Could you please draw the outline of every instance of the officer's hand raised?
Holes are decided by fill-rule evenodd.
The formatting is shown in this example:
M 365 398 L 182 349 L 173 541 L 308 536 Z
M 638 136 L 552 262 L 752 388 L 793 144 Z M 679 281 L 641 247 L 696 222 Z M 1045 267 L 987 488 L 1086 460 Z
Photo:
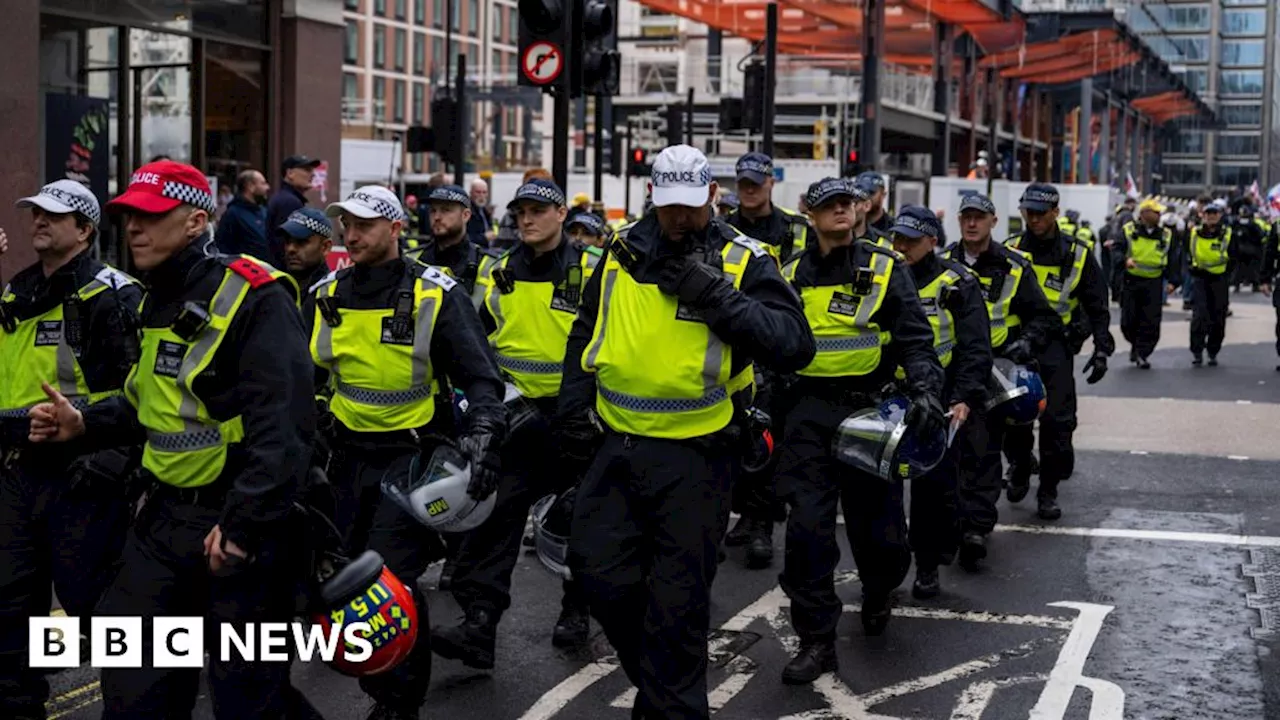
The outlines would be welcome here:
M 658 269 L 656 284 L 663 293 L 677 297 L 682 302 L 694 308 L 712 307 L 719 304 L 715 290 L 725 284 L 722 275 L 710 267 L 694 260 L 685 255 L 664 258 Z
M 42 388 L 51 402 L 37 404 L 28 411 L 31 421 L 28 439 L 32 442 L 65 442 L 85 433 L 83 414 L 72 405 L 69 400 L 47 383 L 42 382 Z

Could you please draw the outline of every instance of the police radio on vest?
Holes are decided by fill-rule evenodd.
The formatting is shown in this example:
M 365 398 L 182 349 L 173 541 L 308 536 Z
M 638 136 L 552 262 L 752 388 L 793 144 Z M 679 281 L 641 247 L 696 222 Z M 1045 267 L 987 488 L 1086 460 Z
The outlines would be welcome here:
M 338 623 L 328 627 L 304 623 L 220 623 L 216 641 L 206 646 L 205 638 L 206 622 L 202 617 L 156 617 L 144 632 L 142 617 L 92 617 L 88 628 L 83 628 L 80 617 L 30 617 L 28 630 L 29 650 L 28 666 L 32 668 L 73 668 L 82 665 L 80 634 L 88 630 L 91 667 L 136 668 L 147 667 L 166 668 L 203 668 L 206 651 L 224 661 L 286 661 L 293 657 L 304 662 L 331 662 L 339 652 L 347 662 L 358 663 L 372 658 L 378 632 L 369 622 Z M 151 657 L 143 658 L 144 640 L 151 639 Z

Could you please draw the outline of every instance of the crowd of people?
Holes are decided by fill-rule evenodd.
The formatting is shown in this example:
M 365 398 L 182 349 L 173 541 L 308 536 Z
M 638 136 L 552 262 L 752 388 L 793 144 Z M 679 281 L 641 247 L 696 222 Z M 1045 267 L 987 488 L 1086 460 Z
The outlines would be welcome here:
M 53 591 L 69 615 L 197 616 L 228 623 L 279 621 L 333 609 L 335 583 L 369 569 L 403 587 L 415 630 L 387 641 L 394 659 L 359 677 L 376 719 L 416 718 L 428 698 L 433 654 L 491 670 L 514 571 L 526 543 L 563 582 L 561 608 L 549 635 L 556 647 L 584 647 L 595 618 L 636 689 L 634 719 L 708 718 L 707 676 L 712 587 L 727 547 L 742 547 L 747 568 L 773 567 L 777 525 L 783 524 L 780 581 L 800 643 L 780 679 L 804 685 L 838 669 L 835 638 L 844 603 L 835 591 L 839 510 L 862 587 L 860 623 L 868 636 L 886 632 L 896 592 L 914 565 L 913 596 L 928 600 L 942 592 L 938 568 L 953 563 L 975 572 L 986 562 L 1000 494 L 1020 503 L 1038 474 L 1034 511 L 1047 523 L 1060 519 L 1059 485 L 1073 475 L 1077 395 L 1073 358 L 1091 341 L 1083 379 L 1100 382 L 1113 352 L 1107 282 L 1121 274 L 1122 329 L 1141 367 L 1156 344 L 1165 279 L 1193 285 L 1193 353 L 1219 354 L 1227 278 L 1268 291 L 1279 253 L 1245 253 L 1255 224 L 1223 226 L 1221 206 L 1203 202 L 1184 233 L 1159 222 L 1160 207 L 1146 203 L 1095 238 L 1060 208 L 1053 185 L 1030 184 L 1018 204 L 1026 231 L 997 240 L 999 208 L 985 195 L 967 195 L 959 208 L 960 239 L 947 247 L 937 213 L 916 205 L 887 211 L 885 177 L 873 172 L 812 183 L 800 211 L 775 205 L 772 158 L 751 152 L 737 160 L 735 193 L 722 195 L 702 152 L 679 144 L 656 155 L 645 214 L 616 228 L 540 170 L 528 172 L 495 229 L 486 187 L 436 183 L 419 203 L 380 186 L 361 187 L 321 210 L 304 201 L 315 160 L 291 156 L 273 201 L 260 172 L 243 175 L 214 235 L 209 228 L 219 204 L 200 170 L 165 158 L 138 168 L 124 192 L 104 204 L 81 184 L 61 179 L 20 200 L 38 261 L 10 279 L 0 305 L 0 717 L 43 720 L 50 687 L 42 671 L 27 666 L 27 618 L 48 613 Z M 207 679 L 216 718 L 321 718 L 325 712 L 289 684 L 289 665 L 211 656 Z M 102 668 L 104 718 L 190 718 L 200 671 L 152 666 L 148 632 L 142 668 Z M 444 559 L 440 582 L 465 612 L 460 623 L 433 626 L 418 577 Z M 137 278 L 96 260 L 93 247 L 105 215 L 118 215 Z M 331 272 L 324 258 L 339 235 L 353 265 Z M 426 504 L 405 498 L 439 480 Z

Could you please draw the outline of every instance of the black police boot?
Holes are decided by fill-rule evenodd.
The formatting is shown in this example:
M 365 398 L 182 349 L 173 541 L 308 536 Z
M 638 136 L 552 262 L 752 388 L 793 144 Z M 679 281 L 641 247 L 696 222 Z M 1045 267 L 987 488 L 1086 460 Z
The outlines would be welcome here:
M 552 644 L 558 648 L 567 648 L 585 645 L 589 639 L 590 626 L 588 611 L 584 608 L 573 606 L 567 606 L 562 609 L 553 631 Z
M 1137 365 L 1139 369 L 1151 369 L 1151 365 L 1147 357 L 1139 357 Z
M 451 588 L 451 583 L 457 567 L 456 561 L 451 557 L 445 559 L 437 583 L 437 589 L 441 591 L 447 591 Z
M 1030 467 L 1024 467 L 1018 463 L 1011 463 L 1005 475 L 1006 496 L 1009 502 L 1016 503 L 1024 499 L 1029 492 L 1031 471 Z
M 763 569 L 769 567 L 774 557 L 774 551 L 772 539 L 773 531 L 773 522 L 766 520 L 753 520 L 749 528 L 750 538 L 746 553 L 746 566 L 750 569 Z
M 940 583 L 938 571 L 936 566 L 923 566 L 918 564 L 915 578 L 912 589 L 912 596 L 918 599 L 929 599 L 937 597 L 940 593 Z
M 467 611 L 466 618 L 460 625 L 432 629 L 431 646 L 434 653 L 444 658 L 458 660 L 469 667 L 486 670 L 494 668 L 497 618 L 486 608 L 473 607 Z
M 986 535 L 972 531 L 964 533 L 959 553 L 959 565 L 967 571 L 972 572 L 977 571 L 979 561 L 987 556 Z
M 417 709 L 409 709 L 379 703 L 375 706 L 367 717 L 367 720 L 418 720 L 420 715 Z
M 724 539 L 724 545 L 731 547 L 736 547 L 745 545 L 749 543 L 751 539 L 751 534 L 752 520 L 744 516 L 740 516 L 734 526 L 727 534 Z
M 809 641 L 802 644 L 799 651 L 784 668 L 782 678 L 783 684 L 794 685 L 810 684 L 825 673 L 838 671 L 838 661 L 833 641 Z
M 1195 367 L 1199 367 L 1203 365 L 1203 358 L 1201 354 L 1197 353 L 1193 355 L 1192 365 Z
M 889 595 L 872 595 L 864 593 L 861 612 L 861 621 L 864 629 L 864 633 L 868 636 L 879 636 L 884 632 L 891 617 L 891 604 Z
M 1038 501 L 1038 507 L 1037 514 L 1039 518 L 1046 520 L 1056 520 L 1062 517 L 1062 511 L 1054 498 L 1040 498 Z
M 1208 366 L 1215 367 L 1219 365 L 1216 355 L 1211 354 L 1208 359 Z

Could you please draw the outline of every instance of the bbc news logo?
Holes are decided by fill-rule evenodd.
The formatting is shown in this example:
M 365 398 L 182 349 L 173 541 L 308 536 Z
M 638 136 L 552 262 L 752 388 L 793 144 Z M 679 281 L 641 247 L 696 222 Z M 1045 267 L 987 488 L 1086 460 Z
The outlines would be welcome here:
M 221 623 L 215 649 L 221 661 L 287 661 L 291 660 L 331 662 L 341 651 L 340 659 L 355 663 L 364 662 L 372 656 L 377 639 L 370 623 L 361 622 L 325 627 L 296 622 L 292 623 Z M 92 617 L 89 630 L 90 666 L 100 668 L 139 668 L 144 666 L 143 649 L 144 632 L 142 617 Z M 206 623 L 202 617 L 155 617 L 151 623 L 152 653 L 149 668 L 201 668 L 204 664 Z M 30 617 L 29 628 L 29 668 L 72 668 L 80 666 L 82 625 L 80 617 Z

